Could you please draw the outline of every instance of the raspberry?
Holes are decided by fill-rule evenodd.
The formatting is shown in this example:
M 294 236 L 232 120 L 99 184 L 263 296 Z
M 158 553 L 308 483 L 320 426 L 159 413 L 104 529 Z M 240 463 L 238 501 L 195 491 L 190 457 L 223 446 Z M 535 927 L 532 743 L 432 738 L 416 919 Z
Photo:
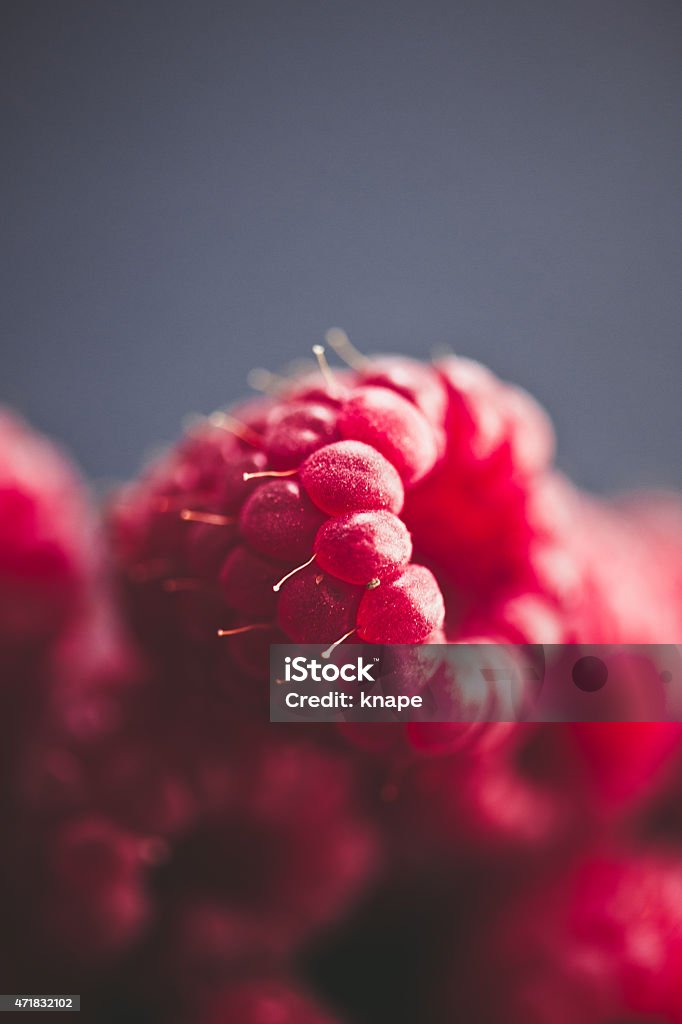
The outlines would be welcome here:
M 657 501 L 651 498 L 644 516 L 637 506 L 601 503 L 582 495 L 576 502 L 577 523 L 567 545 L 581 568 L 584 598 L 569 621 L 577 640 L 584 643 L 675 643 L 681 629 L 679 530 L 682 526 L 679 520 L 667 535 L 661 536 L 655 525 Z
M 306 457 L 298 469 L 261 471 L 245 474 L 245 480 L 297 476 L 301 482 L 280 478 L 258 486 L 244 504 L 238 522 L 243 539 L 261 555 L 280 560 L 306 559 L 303 564 L 285 574 L 272 588 L 277 592 L 285 588 L 277 606 L 278 625 L 296 642 L 339 642 L 356 631 L 355 614 L 363 594 L 341 583 L 381 586 L 405 569 L 411 554 L 410 534 L 391 510 L 400 511 L 404 492 L 394 466 L 365 443 L 345 441 L 325 445 Z M 402 576 L 388 589 L 382 615 L 389 604 L 399 616 L 414 617 L 414 623 L 395 626 L 394 634 L 419 642 L 443 624 L 442 600 L 433 576 L 424 569 Z M 378 407 L 388 411 L 386 436 L 396 445 L 399 430 L 404 429 L 403 443 L 420 445 L 419 438 L 409 434 L 415 422 L 426 437 L 432 430 L 404 398 L 382 389 L 361 389 L 354 394 L 361 399 L 380 399 Z M 239 570 L 233 553 L 222 572 L 223 591 L 231 607 L 243 614 L 258 614 L 257 609 L 270 607 L 263 594 L 239 604 Z M 360 639 L 377 638 L 372 642 L 384 642 L 378 621 L 371 625 L 373 601 L 365 600 L 364 622 L 356 624 Z M 301 415 L 310 411 L 299 402 L 292 420 L 287 419 L 287 409 L 270 412 L 272 422 L 297 431 Z M 219 630 L 221 637 L 239 635 L 249 628 L 249 623 Z M 315 559 L 327 574 L 305 571 Z M 322 511 L 340 510 L 340 517 L 325 521 Z M 353 397 L 342 400 L 342 411 L 349 409 Z M 183 510 L 186 519 L 196 514 Z M 320 511 L 305 496 L 309 495 Z
M 336 754 L 316 749 L 304 739 L 270 739 L 267 746 L 253 734 L 231 743 L 231 751 L 214 745 L 209 729 L 205 727 L 203 750 L 195 748 L 194 787 L 201 803 L 198 817 L 173 838 L 167 856 L 154 867 L 150 888 L 163 914 L 162 928 L 151 936 L 161 972 L 171 970 L 173 982 L 184 990 L 209 986 L 261 958 L 282 958 L 312 929 L 332 919 L 361 888 L 375 867 L 377 852 L 375 836 L 353 804 L 352 767 Z
M 670 765 L 671 760 L 679 751 L 682 738 L 682 724 L 675 722 L 586 722 L 575 722 L 566 726 L 579 766 L 588 774 L 590 791 L 602 804 L 618 806 L 649 790 Z
M 96 543 L 93 523 L 82 485 L 59 452 L 50 444 L 8 413 L 0 411 L 0 640 L 6 645 L 26 642 L 54 634 L 76 613 L 83 598 L 84 581 L 95 573 Z
M 323 1022 L 324 1014 L 288 986 L 288 971 L 314 971 L 302 943 L 334 943 L 341 916 L 354 944 L 412 952 L 391 971 L 418 989 L 410 1009 L 389 1007 L 390 984 L 376 1008 L 358 999 L 358 1017 L 440 1020 L 605 1021 L 635 1010 L 679 1020 L 679 871 L 661 854 L 619 855 L 603 864 L 582 850 L 594 837 L 645 829 L 640 814 L 679 747 L 676 728 L 532 727 L 485 720 L 516 709 L 494 685 L 482 693 L 446 671 L 425 643 L 676 639 L 680 624 L 679 520 L 668 502 L 629 507 L 596 504 L 551 472 L 552 430 L 534 401 L 474 364 L 452 358 L 433 369 L 392 357 L 372 362 L 350 352 L 351 372 L 334 376 L 318 352 L 323 377 L 302 379 L 267 398 L 195 424 L 183 442 L 118 499 L 112 526 L 125 606 L 140 642 L 146 675 L 134 685 L 107 599 L 87 571 L 89 538 L 78 513 L 65 515 L 60 499 L 43 501 L 37 471 L 25 505 L 16 451 L 9 459 L 12 495 L 0 520 L 0 640 L 13 633 L 13 581 L 22 594 L 21 658 L 8 638 L 2 655 L 4 822 L 19 843 L 0 848 L 0 895 L 17 963 L 35 946 L 46 960 L 51 946 L 72 970 L 85 962 L 127 983 L 132 1009 L 194 1019 Z M 384 692 L 422 692 L 458 721 L 411 721 L 408 725 L 270 726 L 267 722 L 268 644 L 275 642 L 336 644 L 352 637 L 376 645 Z M 457 999 L 477 973 L 470 950 L 496 971 L 491 1013 L 487 978 L 467 1007 L 442 998 L 445 968 L 456 970 Z M 364 907 L 351 908 L 379 866 L 384 869 Z M 64 559 L 41 559 L 42 528 Z M 24 920 L 23 893 L 35 887 L 42 899 Z M 572 879 L 565 866 L 581 854 L 589 866 Z M 644 708 L 642 687 L 632 686 L 630 701 Z M 170 986 L 167 1003 L 152 989 Z
M 574 785 L 572 765 L 559 733 L 550 726 L 545 734 L 540 727 L 525 724 L 480 722 L 434 724 L 411 722 L 407 727 L 409 741 L 421 753 L 431 756 L 418 760 L 404 779 L 396 806 L 401 818 L 415 823 L 425 849 L 485 851 L 506 861 L 510 869 L 520 858 L 527 867 L 544 859 L 549 861 L 587 827 L 588 814 Z
M 622 992 L 624 1008 L 643 1014 L 669 1014 L 671 1019 L 678 1019 L 682 1012 L 682 996 L 679 985 L 679 973 L 682 960 L 682 874 L 678 860 L 653 853 L 644 856 L 638 855 L 596 858 L 581 867 L 575 880 L 573 902 L 569 909 L 568 928 L 575 941 L 597 949 L 612 961 L 612 968 Z
M 219 818 L 207 817 L 175 844 L 172 858 L 158 870 L 158 883 L 162 892 L 182 894 L 182 900 L 208 899 L 243 920 L 245 940 L 251 930 L 258 944 L 272 950 L 286 949 L 312 925 L 331 917 L 367 875 L 374 854 L 371 832 L 353 817 L 346 805 L 345 778 L 333 760 L 315 752 L 278 745 L 248 765 L 254 774 L 252 782 L 242 775 L 241 781 L 254 805 L 229 797 Z M 341 792 L 324 795 L 323 786 L 343 784 Z M 234 834 L 240 835 L 240 844 L 234 844 Z
M 4 935 L 0 935 L 0 947 L 10 940 L 18 974 L 34 963 L 43 974 L 51 963 L 57 971 L 75 963 L 101 965 L 136 941 L 147 921 L 148 906 L 143 889 L 136 836 L 86 807 L 90 797 L 90 777 L 80 752 L 104 742 L 117 727 L 121 698 L 135 680 L 137 667 L 113 611 L 95 519 L 79 479 L 60 453 L 27 427 L 2 412 L 0 418 L 0 769 L 3 779 L 1 803 L 3 828 L 13 839 L 0 850 Z
M 103 560 L 93 511 L 89 508 L 82 483 L 61 454 L 42 438 L 4 412 L 0 414 L 0 674 L 3 680 L 0 694 L 3 735 L 0 748 L 7 759 L 25 754 L 25 729 L 29 739 L 59 716 L 66 727 L 66 709 L 73 711 L 71 725 L 76 729 L 78 713 L 88 706 L 93 713 L 98 694 L 126 678 L 133 668 L 128 649 L 116 622 L 102 570 Z
M 680 917 L 682 878 L 678 861 L 654 851 L 646 854 L 617 851 L 593 854 L 564 876 L 553 877 L 521 906 L 515 906 L 502 918 L 493 948 L 497 962 L 500 1004 L 534 1010 L 532 1021 L 592 1020 L 597 1023 L 624 1019 L 678 1021 L 682 1012 L 678 973 L 682 955 L 682 921 Z M 525 1022 L 529 1017 L 515 1014 L 511 1019 Z M 573 1016 L 566 1015 L 566 1006 L 573 1006 Z
M 580 605 L 588 561 L 579 542 L 569 540 L 579 505 L 567 487 L 569 514 L 558 518 L 551 512 L 553 493 L 563 493 L 544 468 L 551 454 L 551 432 L 541 411 L 527 395 L 497 381 L 487 370 L 462 360 L 445 360 L 437 370 L 416 370 L 408 363 L 387 359 L 376 365 L 360 357 L 356 372 L 335 380 L 319 352 L 325 385 L 310 380 L 289 389 L 238 424 L 229 415 L 223 437 L 213 416 L 204 441 L 199 430 L 187 446 L 191 462 L 171 458 L 156 476 L 154 501 L 164 500 L 163 530 L 148 531 L 143 556 L 177 596 L 176 611 L 190 623 L 182 609 L 214 601 L 182 593 L 195 580 L 216 588 L 237 619 L 225 615 L 220 631 L 230 644 L 253 628 L 264 629 L 275 620 L 291 639 L 334 643 L 354 633 L 366 642 L 421 642 L 444 621 L 439 586 L 443 586 L 448 604 L 448 639 L 459 639 L 476 634 L 511 642 L 558 642 L 581 626 L 569 617 Z M 265 562 L 253 563 L 253 585 L 249 587 L 247 548 L 265 559 L 296 566 L 274 579 L 275 603 L 266 590 L 269 571 Z M 409 565 L 409 530 L 419 556 L 437 566 L 438 581 Z M 236 496 L 234 466 L 248 459 L 260 467 L 243 471 L 241 507 Z M 182 545 L 178 544 L 177 507 L 186 529 L 213 531 L 215 536 L 185 533 Z M 366 516 L 374 512 L 400 514 L 407 486 L 404 520 Z M 375 587 L 366 594 L 328 580 Z M 441 459 L 443 422 L 447 433 L 447 450 Z M 329 441 L 337 432 L 359 440 Z M 419 411 L 434 401 L 431 418 Z M 605 587 L 599 586 L 600 601 L 606 605 Z M 196 489 L 184 496 L 178 485 Z M 267 470 L 259 446 L 266 446 Z M 241 555 L 229 554 L 240 541 Z M 321 594 L 323 608 L 313 607 Z M 309 624 L 296 620 L 311 614 Z M 310 571 L 294 583 L 306 566 Z

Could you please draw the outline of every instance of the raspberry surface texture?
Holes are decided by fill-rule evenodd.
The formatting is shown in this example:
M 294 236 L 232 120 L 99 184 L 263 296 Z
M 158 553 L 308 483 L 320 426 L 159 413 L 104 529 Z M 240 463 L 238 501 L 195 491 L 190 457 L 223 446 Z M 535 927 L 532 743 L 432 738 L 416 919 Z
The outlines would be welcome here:
M 349 366 L 317 370 L 282 379 L 265 395 L 194 421 L 180 441 L 112 496 L 101 518 L 65 457 L 9 413 L 0 414 L 0 720 L 1 820 L 11 840 L 0 847 L 0 895 L 7 923 L 0 935 L 0 989 L 81 990 L 96 1021 L 177 1024 L 445 1024 L 462 1020 L 493 1024 L 682 1024 L 682 729 L 676 721 L 662 722 L 669 683 L 633 655 L 619 664 L 620 698 L 651 721 L 519 724 L 502 688 L 481 695 L 432 653 L 433 644 L 488 644 L 491 678 L 514 657 L 503 645 L 676 644 L 682 637 L 682 501 L 670 493 L 607 501 L 583 493 L 555 467 L 553 424 L 532 397 L 471 360 L 449 355 L 428 366 L 402 356 L 363 357 L 338 330 L 328 340 Z M 376 644 L 387 693 L 430 692 L 448 720 L 269 723 L 269 644 Z M 612 698 L 586 675 L 575 694 L 607 712 Z

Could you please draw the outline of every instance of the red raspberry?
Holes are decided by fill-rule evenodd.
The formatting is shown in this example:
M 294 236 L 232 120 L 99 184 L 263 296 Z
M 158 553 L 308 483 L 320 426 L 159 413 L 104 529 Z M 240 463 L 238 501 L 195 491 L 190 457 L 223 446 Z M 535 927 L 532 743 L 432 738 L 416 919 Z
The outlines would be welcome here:
M 238 422 L 215 417 L 140 487 L 138 523 L 153 516 L 153 528 L 142 526 L 138 548 L 120 546 L 129 575 L 158 579 L 175 597 L 176 621 L 190 629 L 186 606 L 214 608 L 205 618 L 208 636 L 225 600 L 222 629 L 226 644 L 238 643 L 247 628 L 266 630 L 276 622 L 292 640 L 333 644 L 349 636 L 372 642 L 421 642 L 443 623 L 443 595 L 448 609 L 447 636 L 451 641 L 477 634 L 508 642 L 556 643 L 568 639 L 620 639 L 632 623 L 620 625 L 614 564 L 595 574 L 587 537 L 611 526 L 613 513 L 602 514 L 546 469 L 552 453 L 552 433 L 544 414 L 526 394 L 499 382 L 481 366 L 452 358 L 431 371 L 384 359 L 377 367 L 361 357 L 356 372 L 335 383 L 323 363 L 324 379 L 295 385 Z M 417 556 L 435 568 L 436 577 L 407 563 L 410 531 Z M 254 564 L 253 586 L 239 573 L 248 571 L 247 548 L 265 560 Z M 632 597 L 627 597 L 628 614 L 642 621 Z M 235 465 L 241 469 L 243 492 L 239 502 Z M 155 613 L 160 626 L 166 613 L 162 601 Z M 291 567 L 277 576 L 270 561 Z M 266 594 L 269 578 L 279 598 Z M 433 400 L 432 417 L 421 411 Z M 204 588 L 205 598 L 186 593 Z M 448 442 L 443 455 L 442 426 Z
M 387 812 L 396 850 L 420 846 L 410 854 L 428 860 L 450 851 L 451 855 L 471 854 L 499 857 L 501 870 L 515 871 L 520 863 L 531 868 L 570 844 L 578 826 L 588 818 L 566 786 L 563 766 L 556 779 L 557 768 L 545 758 L 543 775 L 530 772 L 522 764 L 538 735 L 533 727 L 501 723 L 412 724 L 407 726 L 408 739 L 422 754 L 433 755 L 414 762 L 397 785 Z
M 50 730 L 50 743 L 32 752 L 46 778 L 38 791 L 35 778 L 30 792 L 34 819 L 68 815 L 67 823 L 29 837 L 27 845 L 33 851 L 29 875 L 41 890 L 40 922 L 31 919 L 34 945 L 42 935 L 47 946 L 58 944 L 64 964 L 111 963 L 135 941 L 144 960 L 158 963 L 165 986 L 186 994 L 191 1001 L 196 984 L 222 982 L 236 966 L 257 956 L 280 957 L 311 930 L 335 916 L 365 884 L 377 861 L 376 840 L 354 799 L 354 769 L 345 756 L 317 749 L 314 733 L 271 736 L 245 722 L 247 698 L 242 693 L 233 713 L 214 688 L 206 697 L 200 691 L 206 684 L 194 665 L 164 669 L 118 701 L 119 716 L 93 744 L 89 736 L 65 736 L 61 728 Z M 201 921 L 223 921 L 224 944 L 211 943 Z M 10 868 L 7 877 L 22 878 L 18 870 Z M 15 912 L 5 903 L 7 921 Z
M 598 1024 L 623 1019 L 674 1021 L 682 1020 L 682 997 L 678 980 L 682 958 L 682 874 L 677 860 L 657 852 L 594 854 L 563 876 L 553 876 L 502 918 L 497 936 L 488 948 L 498 980 L 499 1006 L 513 1008 L 508 1019 L 521 1023 L 529 1020 L 552 1024 L 584 1019 Z
M 41 639 L 58 631 L 77 611 L 84 598 L 85 581 L 95 576 L 96 544 L 93 517 L 88 507 L 83 486 L 60 453 L 46 440 L 33 433 L 20 421 L 0 409 L 0 641 L 6 645 Z
M 601 804 L 620 806 L 646 793 L 665 780 L 665 769 L 673 766 L 671 761 L 679 752 L 682 739 L 682 722 L 590 722 L 569 723 L 566 728 L 577 764 L 576 768 L 586 775 L 590 791 Z
M 645 855 L 606 857 L 594 860 L 583 867 L 576 878 L 573 903 L 569 910 L 568 929 L 575 942 L 601 951 L 610 961 L 626 1008 L 642 1014 L 667 1014 L 673 1020 L 682 1018 L 682 994 L 679 983 L 682 966 L 682 872 L 678 859 L 652 853 Z
M 19 962 L 29 948 L 59 947 L 60 963 L 109 965 L 120 982 L 126 953 L 165 985 L 209 1020 L 322 1022 L 324 1015 L 272 977 L 306 941 L 344 915 L 385 857 L 383 912 L 397 940 L 439 949 L 421 1001 L 425 1024 L 453 1016 L 435 999 L 437 966 L 448 961 L 445 920 L 459 922 L 458 960 L 467 944 L 495 967 L 500 1001 L 486 1017 L 487 989 L 471 1002 L 470 1019 L 539 1022 L 604 1020 L 627 1011 L 681 1017 L 674 984 L 679 966 L 677 870 L 664 857 L 618 859 L 584 870 L 575 886 L 556 866 L 599 828 L 626 827 L 634 796 L 644 800 L 679 745 L 674 727 L 526 728 L 486 721 L 493 707 L 471 708 L 473 698 L 418 645 L 447 640 L 539 643 L 564 639 L 678 639 L 681 527 L 669 504 L 624 509 L 587 500 L 550 471 L 552 431 L 532 400 L 473 365 L 451 358 L 435 369 L 390 359 L 364 362 L 338 380 L 305 380 L 273 397 L 195 425 L 182 443 L 121 496 L 114 511 L 113 534 L 131 620 L 137 628 L 148 675 L 135 686 L 123 686 L 131 671 L 109 607 L 89 574 L 89 535 L 77 511 L 62 515 L 61 496 L 43 500 L 38 471 L 25 475 L 15 451 L 0 462 L 0 487 L 7 467 L 10 516 L 0 520 L 0 638 L 15 629 L 10 582 L 19 581 L 22 638 L 38 639 L 39 657 L 11 653 L 9 679 L 32 700 L 9 703 L 0 767 L 10 782 L 2 803 L 21 852 L 3 848 L 1 877 L 19 880 L 19 894 L 38 883 L 41 919 L 22 924 L 20 901 L 1 880 L 3 907 Z M 381 645 L 386 692 L 431 688 L 461 722 L 414 722 L 398 728 L 353 723 L 337 730 L 267 726 L 267 646 L 280 640 L 333 644 L 347 637 Z M 521 920 L 475 946 L 506 886 L 508 902 L 524 885 Z M 386 910 L 394 893 L 409 891 L 439 903 L 438 913 Z M 381 853 L 364 807 L 373 807 L 385 841 Z M 132 976 L 127 983 L 157 1005 L 158 993 Z M 423 954 L 413 982 L 430 974 Z M 543 898 L 528 896 L 534 873 Z
M 265 416 L 265 433 L 260 441 L 253 421 L 232 427 L 237 435 L 228 444 L 217 428 L 217 416 L 206 427 L 204 445 L 195 426 L 191 443 L 166 460 L 135 493 L 125 496 L 122 514 L 114 513 L 118 547 L 131 584 L 159 586 L 177 597 L 172 603 L 179 612 L 204 593 L 206 601 L 225 601 L 222 638 L 241 637 L 248 628 L 263 630 L 277 622 L 291 640 L 332 644 L 356 632 L 359 639 L 379 643 L 401 636 L 405 642 L 421 642 L 443 623 L 443 603 L 436 580 L 427 569 L 410 565 L 410 535 L 398 516 L 405 498 L 401 472 L 408 484 L 425 473 L 439 455 L 439 433 L 406 397 L 387 387 L 351 387 L 323 401 L 324 394 L 271 404 Z M 223 475 L 231 458 L 243 466 L 245 457 L 254 459 L 260 443 L 277 464 L 273 469 L 244 469 L 244 501 L 236 518 L 231 473 L 228 500 Z M 163 629 L 164 604 L 149 592 L 144 630 Z M 276 576 L 270 564 L 279 561 L 300 566 Z M 350 438 L 361 433 L 391 457 L 362 441 Z M 210 539 L 210 531 L 224 531 L 223 543 Z M 338 430 L 348 440 L 327 442 Z M 295 457 L 301 461 L 296 467 L 279 469 Z M 185 614 L 185 632 L 197 632 Z M 267 580 L 280 598 L 268 597 Z M 131 545 L 129 523 L 136 524 Z M 434 392 L 443 388 L 435 376 Z M 211 551 L 217 558 L 210 572 Z M 154 516 L 153 529 L 144 519 Z M 251 565 L 254 578 L 245 579 Z M 183 481 L 191 490 L 182 494 Z
M 364 883 L 374 865 L 376 854 L 373 833 L 354 811 L 350 786 L 353 774 L 340 758 L 297 743 L 275 743 L 241 754 L 242 762 L 228 761 L 233 771 L 239 772 L 240 791 L 223 796 L 220 817 L 209 814 L 175 845 L 172 856 L 160 873 L 159 886 L 170 896 L 207 899 L 240 917 L 244 925 L 260 927 L 259 943 L 273 949 L 288 948 L 312 927 L 331 918 Z
M 76 474 L 54 447 L 3 412 L 0 416 L 0 754 L 2 825 L 12 841 L 0 852 L 4 930 L 0 943 L 11 937 L 18 972 L 35 963 L 43 973 L 51 962 L 57 971 L 75 963 L 102 963 L 134 942 L 146 923 L 148 907 L 143 890 L 136 836 L 117 826 L 100 811 L 90 812 L 90 777 L 81 750 L 102 744 L 120 725 L 119 702 L 137 676 L 137 666 L 116 618 L 104 574 L 95 517 Z
M 134 672 L 129 648 L 117 623 L 102 571 L 103 559 L 93 511 L 88 504 L 83 486 L 62 455 L 48 442 L 5 413 L 0 413 L 0 677 L 0 718 L 3 734 L 0 749 L 8 760 L 24 757 L 26 744 L 55 723 L 72 734 L 97 730 L 97 715 L 104 716 L 108 690 L 117 686 Z
M 0 877 L 37 878 L 44 921 L 30 923 L 44 949 L 58 943 L 65 961 L 109 962 L 119 981 L 126 952 L 191 1005 L 197 992 L 208 1002 L 207 1020 L 261 1020 L 263 1014 L 316 1023 L 320 1014 L 289 991 L 264 978 L 300 951 L 300 944 L 349 914 L 350 906 L 385 858 L 383 913 L 399 941 L 439 949 L 431 971 L 423 954 L 413 976 L 435 979 L 438 965 L 448 962 L 446 921 L 459 922 L 456 958 L 486 930 L 493 902 L 512 899 L 523 885 L 522 910 L 543 927 L 541 940 L 529 929 L 530 964 L 515 949 L 525 918 L 479 949 L 481 962 L 494 962 L 500 1001 L 486 1018 L 484 991 L 468 1013 L 472 1020 L 603 1021 L 627 1010 L 680 1016 L 672 981 L 678 966 L 675 870 L 647 864 L 584 874 L 567 904 L 550 898 L 569 884 L 558 868 L 589 834 L 627 825 L 633 797 L 648 795 L 677 746 L 675 730 L 527 728 L 487 721 L 498 692 L 482 707 L 418 645 L 447 640 L 540 643 L 566 639 L 678 638 L 681 526 L 666 501 L 664 510 L 596 505 L 549 470 L 553 432 L 529 396 L 495 380 L 487 370 L 450 358 L 434 370 L 399 359 L 364 361 L 344 377 L 300 381 L 279 394 L 194 426 L 184 441 L 125 493 L 113 510 L 115 551 L 148 671 L 137 687 L 125 687 L 123 647 L 104 598 L 97 597 L 98 614 L 78 606 L 63 589 L 66 618 L 83 640 L 64 632 L 52 597 L 58 627 L 38 665 L 21 662 L 17 680 L 35 698 L 21 714 L 6 717 L 22 727 L 0 752 L 11 783 L 7 804 L 31 872 L 21 874 L 18 855 L 4 848 L 0 855 L 13 869 Z M 336 644 L 347 637 L 381 645 L 386 692 L 424 688 L 427 680 L 458 722 L 411 722 L 406 728 L 347 723 L 342 730 L 267 726 L 268 643 L 286 641 Z M 15 576 L 28 577 L 37 564 L 40 585 L 23 606 L 44 623 L 42 559 L 28 559 Z M 420 1001 L 426 1024 L 453 1016 L 427 986 Z M 21 931 L 21 911 L 5 881 L 2 894 L 10 931 Z M 417 893 L 413 908 L 386 911 L 393 893 Z M 552 872 L 552 886 L 536 905 L 527 893 Z M 385 841 L 381 853 L 364 807 L 373 807 Z M 11 569 L 14 550 L 0 536 L 0 593 L 3 556 Z M 419 898 L 439 902 L 432 921 Z M 34 539 L 30 514 L 18 534 Z M 646 913 L 628 903 L 639 890 Z M 133 979 L 156 1006 L 158 994 Z M 40 708 L 37 728 L 26 711 Z
M 569 621 L 576 639 L 584 643 L 676 643 L 682 628 L 682 605 L 680 601 L 682 570 L 679 539 L 682 531 L 682 505 L 671 515 L 674 507 L 670 501 L 662 502 L 663 518 L 667 519 L 667 526 L 661 531 L 656 527 L 657 503 L 655 498 L 630 505 L 623 503 L 605 504 L 583 497 L 577 503 L 575 528 L 570 539 L 570 548 L 581 569 L 584 600 L 578 605 Z

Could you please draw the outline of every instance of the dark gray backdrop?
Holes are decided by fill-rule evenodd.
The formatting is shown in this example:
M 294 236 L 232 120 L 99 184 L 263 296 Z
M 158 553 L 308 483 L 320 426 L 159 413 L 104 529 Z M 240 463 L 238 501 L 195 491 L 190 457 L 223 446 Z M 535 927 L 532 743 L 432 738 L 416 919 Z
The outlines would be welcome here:
M 532 389 L 549 406 L 559 429 L 561 463 L 585 483 L 604 490 L 642 483 L 680 484 L 680 182 L 681 6 L 664 0 L 451 0 L 320 0 L 314 2 L 4 0 L 2 69 L 3 336 L 0 395 L 67 443 L 89 474 L 102 478 L 131 474 L 150 445 L 175 437 L 183 413 L 208 410 L 240 395 L 251 365 L 277 366 L 306 353 L 330 324 L 342 324 L 365 350 L 385 348 L 423 355 L 446 343 Z

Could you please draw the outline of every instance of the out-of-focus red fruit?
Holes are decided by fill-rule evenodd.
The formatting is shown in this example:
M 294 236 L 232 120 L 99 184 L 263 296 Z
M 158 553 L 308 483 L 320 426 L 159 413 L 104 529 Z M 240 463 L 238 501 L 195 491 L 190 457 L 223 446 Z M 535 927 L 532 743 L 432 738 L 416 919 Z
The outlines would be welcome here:
M 682 872 L 677 858 L 655 851 L 645 852 L 610 852 L 593 854 L 565 875 L 553 875 L 524 901 L 516 899 L 513 910 L 504 917 L 489 950 L 493 963 L 500 962 L 499 987 L 500 1001 L 535 1008 L 530 1020 L 567 1021 L 565 1006 L 586 1008 L 587 1020 L 656 1020 L 676 1022 L 682 1019 L 682 993 L 679 982 L 682 959 Z
M 400 830 L 410 821 L 413 832 L 406 830 L 399 843 L 409 842 L 409 835 L 418 836 L 423 855 L 438 856 L 447 850 L 461 855 L 467 851 L 500 858 L 500 871 L 505 870 L 520 857 L 534 863 L 567 845 L 580 821 L 576 808 L 562 787 L 554 782 L 549 769 L 546 778 L 538 778 L 524 769 L 519 762 L 523 747 L 532 737 L 529 726 L 486 722 L 434 725 L 412 723 L 407 726 L 408 739 L 422 756 L 403 777 L 397 789 L 392 806 L 392 817 Z
M 323 752 L 300 741 L 279 742 L 273 737 L 270 743 L 261 743 L 230 762 L 234 782 L 211 812 L 179 838 L 159 875 L 158 890 L 168 898 L 214 906 L 227 914 L 238 937 L 238 956 L 246 955 L 248 942 L 255 944 L 252 952 L 284 953 L 312 929 L 329 921 L 361 891 L 376 868 L 378 851 L 374 831 L 354 806 L 351 767 L 341 756 Z
M 78 609 L 86 584 L 94 574 L 96 559 L 94 518 L 88 504 L 83 486 L 66 460 L 54 446 L 7 412 L 0 410 L 0 640 L 5 646 L 53 636 Z
M 567 929 L 573 942 L 601 953 L 607 958 L 622 993 L 624 1008 L 645 1015 L 661 1014 L 675 1020 L 682 1018 L 682 990 L 679 983 L 682 970 L 682 869 L 676 857 L 653 852 L 640 855 L 597 858 L 586 864 L 576 875 L 568 912 Z
M 665 770 L 679 751 L 682 738 L 682 724 L 675 722 L 577 722 L 566 725 L 582 770 L 587 776 L 589 788 L 600 800 L 610 804 L 621 805 L 638 797 L 664 778 Z
M 452 896 L 473 879 L 502 903 L 516 896 L 528 916 L 532 884 L 553 873 L 552 897 L 568 884 L 559 868 L 595 834 L 626 823 L 633 796 L 646 797 L 677 741 L 673 732 L 652 737 L 627 758 L 629 741 L 590 735 L 589 728 L 519 727 L 484 709 L 472 716 L 464 695 L 417 655 L 395 665 L 384 681 L 391 692 L 437 685 L 454 721 L 386 724 L 347 721 L 331 728 L 267 723 L 268 644 L 277 641 L 330 644 L 346 639 L 375 643 L 380 660 L 387 645 L 481 638 L 508 643 L 678 641 L 681 532 L 668 516 L 595 504 L 554 473 L 552 427 L 534 401 L 475 364 L 452 358 L 434 369 L 387 358 L 339 376 L 301 380 L 258 405 L 208 419 L 119 501 L 112 530 L 128 608 L 152 676 L 133 729 L 102 741 L 102 759 L 85 790 L 96 807 L 103 803 L 118 827 L 167 844 L 166 859 L 147 868 L 158 924 L 148 932 L 146 954 L 186 995 L 195 986 L 220 987 L 217 1014 L 248 1022 L 262 1004 L 288 1024 L 289 1002 L 260 1004 L 250 987 L 223 988 L 248 968 L 263 976 L 263 957 L 280 964 L 299 944 L 347 914 L 378 863 L 377 837 L 362 808 L 373 806 L 387 864 L 383 884 L 438 890 L 438 925 L 419 910 L 405 922 L 401 942 L 463 916 L 462 935 L 487 929 Z M 557 925 L 558 938 L 536 945 L 530 930 L 531 966 L 500 940 L 480 945 L 480 963 L 496 962 L 494 1011 L 479 1018 L 492 1024 L 616 1024 L 608 1018 L 636 1007 L 619 971 L 630 960 Z M 438 965 L 462 963 L 462 942 L 450 957 L 444 933 L 423 1001 L 425 1024 L 440 1024 L 461 1012 L 436 1003 Z M 391 537 L 367 530 L 359 540 L 339 527 L 368 519 L 393 523 Z M 536 917 L 552 932 L 556 919 L 540 905 Z M 294 1002 L 293 1018 L 307 1024 L 307 1008 Z M 668 966 L 658 959 L 656 969 L 667 984 Z M 136 815 L 126 817 L 126 791 Z M 414 984 L 428 973 L 421 960 Z M 475 998 L 468 1017 L 479 1020 Z M 139 753 L 147 739 L 149 761 Z
M 333 1024 L 331 1016 L 315 1005 L 313 1001 L 279 979 L 257 979 L 238 982 L 215 997 L 199 1024 Z
M 50 889 L 44 899 L 44 914 L 52 933 L 52 939 L 62 951 L 66 950 L 82 962 L 87 962 L 117 953 L 139 935 L 148 918 L 149 904 L 144 889 L 142 847 L 138 838 L 119 829 L 105 819 L 91 817 L 67 823 L 57 831 L 50 857 Z
M 359 383 L 393 390 L 415 405 L 424 416 L 439 430 L 443 429 L 447 408 L 447 391 L 441 376 L 430 366 L 426 366 L 418 361 L 400 356 L 379 356 L 365 362 L 358 375 Z

